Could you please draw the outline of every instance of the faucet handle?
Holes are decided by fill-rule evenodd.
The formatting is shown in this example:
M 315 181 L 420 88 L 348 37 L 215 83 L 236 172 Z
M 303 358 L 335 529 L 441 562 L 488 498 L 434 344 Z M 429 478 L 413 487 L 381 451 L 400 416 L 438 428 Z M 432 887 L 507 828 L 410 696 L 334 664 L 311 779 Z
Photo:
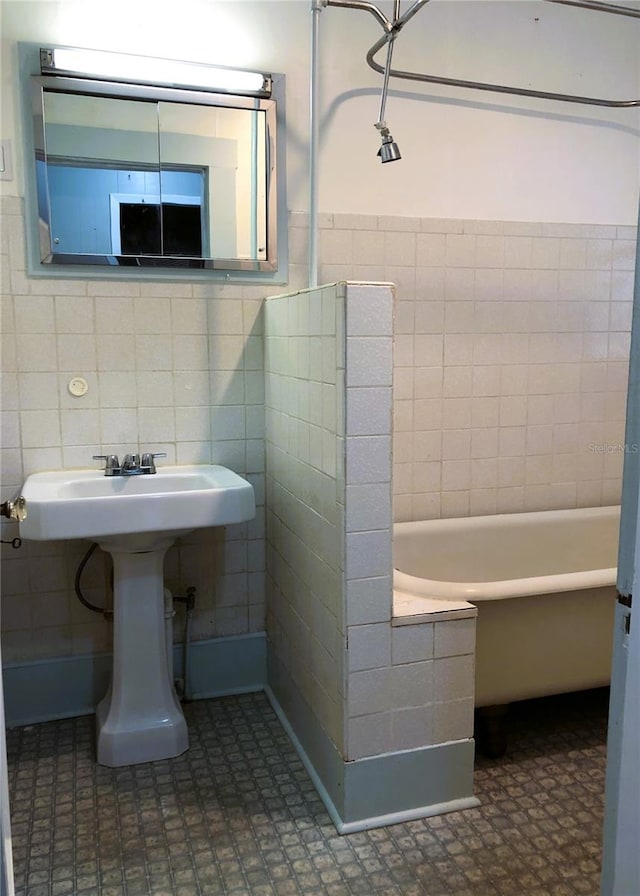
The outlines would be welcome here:
M 165 457 L 167 456 L 165 452 L 152 453 L 150 452 L 146 452 L 142 454 L 141 467 L 148 469 L 149 473 L 156 473 L 155 459 L 159 457 Z
M 104 460 L 105 464 L 104 471 L 106 476 L 112 476 L 117 469 L 119 469 L 119 464 L 118 457 L 113 454 L 109 455 L 93 455 L 93 459 Z

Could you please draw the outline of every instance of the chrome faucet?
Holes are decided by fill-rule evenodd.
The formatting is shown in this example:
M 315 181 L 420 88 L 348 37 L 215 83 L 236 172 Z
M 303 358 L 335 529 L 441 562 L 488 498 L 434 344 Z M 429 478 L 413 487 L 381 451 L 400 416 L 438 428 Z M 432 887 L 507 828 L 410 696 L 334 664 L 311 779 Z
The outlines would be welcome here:
M 116 455 L 94 455 L 93 459 L 105 460 L 105 465 L 104 470 L 105 476 L 128 476 L 148 474 L 155 474 L 156 470 L 155 459 L 159 457 L 167 457 L 165 452 L 158 453 L 144 452 L 141 459 L 139 454 L 135 453 L 126 453 L 121 465 Z
M 135 475 L 141 473 L 142 471 L 140 467 L 140 456 L 135 453 L 131 454 L 127 453 L 123 460 L 121 469 L 123 475 Z

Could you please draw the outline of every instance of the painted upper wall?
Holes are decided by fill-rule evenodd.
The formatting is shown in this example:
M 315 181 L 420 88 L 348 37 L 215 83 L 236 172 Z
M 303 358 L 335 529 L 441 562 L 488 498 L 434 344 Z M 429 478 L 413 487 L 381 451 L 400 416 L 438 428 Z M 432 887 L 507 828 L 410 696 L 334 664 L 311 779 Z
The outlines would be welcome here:
M 571 105 L 391 79 L 385 118 L 402 151 L 403 161 L 382 166 L 376 156 L 380 141 L 374 126 L 379 114 L 382 77 L 366 66 L 366 52 L 383 32 L 374 17 L 366 12 L 330 7 L 319 13 L 320 39 L 319 79 L 320 105 L 319 210 L 330 212 L 532 221 L 636 224 L 640 183 L 640 111 Z M 287 167 L 289 208 L 308 209 L 310 37 L 311 0 L 182 0 L 179 16 L 173 0 L 111 0 L 108 16 L 99 0 L 2 0 L 2 133 L 14 140 L 16 178 L 1 185 L 3 194 L 22 194 L 15 96 L 15 44 L 18 40 L 94 47 L 283 72 L 287 79 Z M 432 0 L 398 35 L 393 60 L 395 68 L 558 92 L 621 99 L 640 99 L 640 21 L 536 0 L 488 2 L 481 0 Z M 389 16 L 393 4 L 379 1 L 378 6 Z

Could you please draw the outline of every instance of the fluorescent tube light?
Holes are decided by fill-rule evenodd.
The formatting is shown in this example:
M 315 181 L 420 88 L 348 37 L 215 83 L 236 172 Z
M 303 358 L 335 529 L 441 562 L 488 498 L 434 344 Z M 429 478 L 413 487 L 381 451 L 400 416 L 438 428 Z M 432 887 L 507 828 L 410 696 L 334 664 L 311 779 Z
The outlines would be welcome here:
M 257 72 L 149 57 L 77 48 L 57 48 L 53 49 L 41 49 L 41 72 L 46 73 L 127 82 L 184 87 L 212 91 L 268 97 L 271 93 L 271 80 L 269 75 Z

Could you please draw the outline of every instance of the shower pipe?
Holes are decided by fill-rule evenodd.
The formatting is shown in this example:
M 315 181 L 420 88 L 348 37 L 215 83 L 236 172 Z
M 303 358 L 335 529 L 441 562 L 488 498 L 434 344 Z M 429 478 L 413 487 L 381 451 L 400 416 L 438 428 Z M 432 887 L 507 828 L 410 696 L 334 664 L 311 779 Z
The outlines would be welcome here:
M 319 124 L 318 107 L 319 91 L 318 87 L 319 47 L 319 17 L 322 7 L 322 0 L 312 0 L 312 21 L 310 51 L 311 66 L 310 79 L 309 113 L 310 117 L 309 166 L 309 238 L 308 259 L 309 289 L 315 289 L 318 284 L 318 227 L 317 223 L 318 203 L 317 161 L 319 139 Z

